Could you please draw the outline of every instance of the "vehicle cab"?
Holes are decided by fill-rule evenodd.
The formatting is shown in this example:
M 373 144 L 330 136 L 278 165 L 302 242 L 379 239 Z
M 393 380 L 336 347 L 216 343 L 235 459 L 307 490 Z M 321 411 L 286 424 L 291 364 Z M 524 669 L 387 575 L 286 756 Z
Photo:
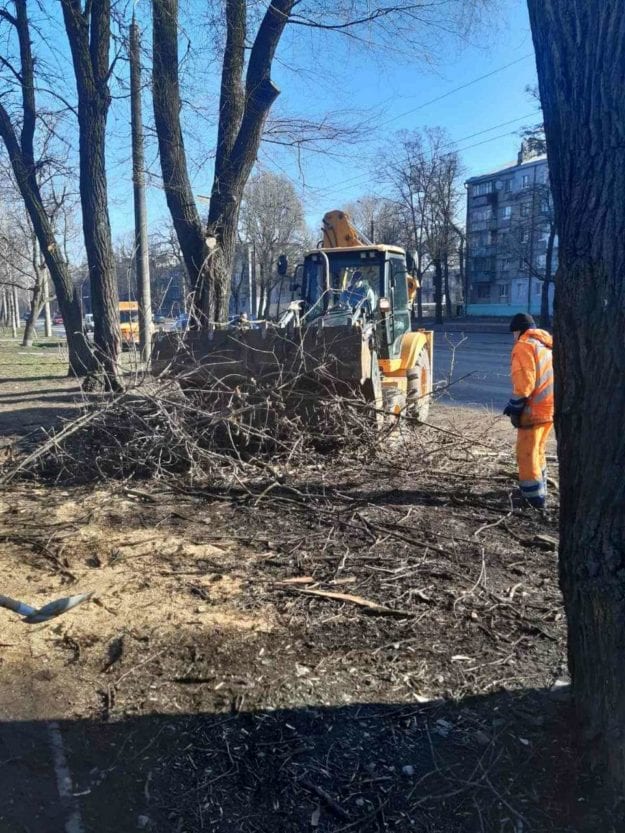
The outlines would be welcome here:
M 405 253 L 402 248 L 385 245 L 374 245 L 331 249 L 319 249 L 307 254 L 303 267 L 301 293 L 303 308 L 302 320 L 312 323 L 316 318 L 323 327 L 343 326 L 350 323 L 354 326 L 373 325 L 379 359 L 396 358 L 401 353 L 401 339 L 411 328 L 408 278 Z

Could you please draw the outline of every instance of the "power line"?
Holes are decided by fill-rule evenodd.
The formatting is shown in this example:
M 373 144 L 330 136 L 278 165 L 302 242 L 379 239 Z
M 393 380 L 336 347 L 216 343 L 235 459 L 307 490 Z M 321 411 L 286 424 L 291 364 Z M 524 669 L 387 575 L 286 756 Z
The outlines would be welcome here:
M 381 122 L 377 127 L 383 127 L 406 116 L 423 109 L 499 73 L 532 57 L 534 53 L 530 52 L 506 64 L 496 68 L 487 73 L 470 80 L 434 98 L 424 102 L 409 110 Z M 450 147 L 462 142 L 531 117 L 537 112 L 533 111 L 532 113 L 496 125 L 442 145 L 441 148 Z M 325 194 L 332 193 L 338 190 L 343 186 L 365 180 L 369 178 L 369 173 L 354 176 L 334 184 L 333 188 L 326 190 L 315 188 L 309 189 Z M 459 150 L 467 150 L 514 133 L 514 132 L 507 133 L 461 149 Z M 285 169 L 272 159 L 271 162 L 290 178 Z
M 534 52 L 525 55 L 509 63 L 497 68 L 483 75 L 469 81 L 432 99 L 425 102 L 405 112 L 392 117 L 383 123 L 383 126 L 425 108 L 473 85 L 479 82 L 495 75 L 533 56 Z
M 511 120 L 497 124 L 481 131 L 447 142 L 439 146 L 439 149 L 449 147 L 454 147 L 461 143 L 493 131 L 530 118 L 535 115 L 537 111 L 533 112 Z M 369 173 L 360 174 L 334 184 L 332 188 L 328 189 L 312 189 L 320 192 L 324 194 L 332 193 L 340 189 L 343 185 L 352 184 L 370 178 Z M 461 148 L 457 148 L 459 152 L 466 150 L 509 135 L 513 135 L 515 131 L 508 132 L 476 144 Z

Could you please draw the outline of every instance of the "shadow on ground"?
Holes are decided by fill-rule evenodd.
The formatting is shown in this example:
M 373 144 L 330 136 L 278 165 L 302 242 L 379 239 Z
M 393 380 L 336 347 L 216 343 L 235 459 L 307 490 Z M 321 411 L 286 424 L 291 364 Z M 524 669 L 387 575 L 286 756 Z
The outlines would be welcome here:
M 460 703 L 368 704 L 245 712 L 239 695 L 228 714 L 131 716 L 118 722 L 71 721 L 60 724 L 72 780 L 72 796 L 60 803 L 51 758 L 48 726 L 44 723 L 4 723 L 0 728 L 1 833 L 32 831 L 55 833 L 78 806 L 86 833 L 136 830 L 232 833 L 338 833 L 342 831 L 429 831 L 433 833 L 529 833 L 573 833 L 618 830 L 595 810 L 589 795 L 591 784 L 584 778 L 571 743 L 571 722 L 568 702 L 545 691 L 529 690 L 467 698 Z M 201 682 L 190 680 L 180 684 L 202 686 Z

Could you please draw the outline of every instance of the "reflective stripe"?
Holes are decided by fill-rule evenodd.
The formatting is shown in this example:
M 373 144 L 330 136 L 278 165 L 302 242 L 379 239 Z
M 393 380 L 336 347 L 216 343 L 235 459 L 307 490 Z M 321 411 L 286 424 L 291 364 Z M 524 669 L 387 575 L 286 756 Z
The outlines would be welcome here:
M 550 368 L 543 373 L 538 379 L 535 386 L 535 390 L 540 388 L 548 381 L 553 381 L 553 372 L 552 368 Z
M 520 481 L 519 484 L 522 494 L 527 497 L 533 496 L 538 497 L 544 497 L 545 494 L 544 481 Z
M 508 406 L 507 410 L 512 411 L 516 414 L 522 413 L 527 400 L 524 396 L 522 399 L 510 399 L 508 402 Z
M 551 354 L 542 358 L 539 357 L 537 360 L 537 365 L 536 370 L 538 375 L 542 374 L 542 373 L 551 368 L 552 364 L 552 359 Z
M 553 381 L 551 384 L 535 396 L 532 399 L 531 405 L 535 405 L 540 403 L 543 401 L 549 396 L 553 395 L 554 388 Z

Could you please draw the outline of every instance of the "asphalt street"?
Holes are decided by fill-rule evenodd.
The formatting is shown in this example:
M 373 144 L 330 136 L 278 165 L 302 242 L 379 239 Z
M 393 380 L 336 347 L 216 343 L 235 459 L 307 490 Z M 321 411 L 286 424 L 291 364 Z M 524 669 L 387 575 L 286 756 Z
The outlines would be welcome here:
M 435 331 L 434 376 L 437 387 L 442 388 L 449 384 L 448 389 L 441 393 L 441 401 L 447 404 L 454 404 L 466 406 L 487 406 L 501 411 L 510 397 L 509 367 L 512 344 L 512 335 L 508 333 L 472 333 L 464 335 L 458 332 L 448 333 L 439 330 Z

